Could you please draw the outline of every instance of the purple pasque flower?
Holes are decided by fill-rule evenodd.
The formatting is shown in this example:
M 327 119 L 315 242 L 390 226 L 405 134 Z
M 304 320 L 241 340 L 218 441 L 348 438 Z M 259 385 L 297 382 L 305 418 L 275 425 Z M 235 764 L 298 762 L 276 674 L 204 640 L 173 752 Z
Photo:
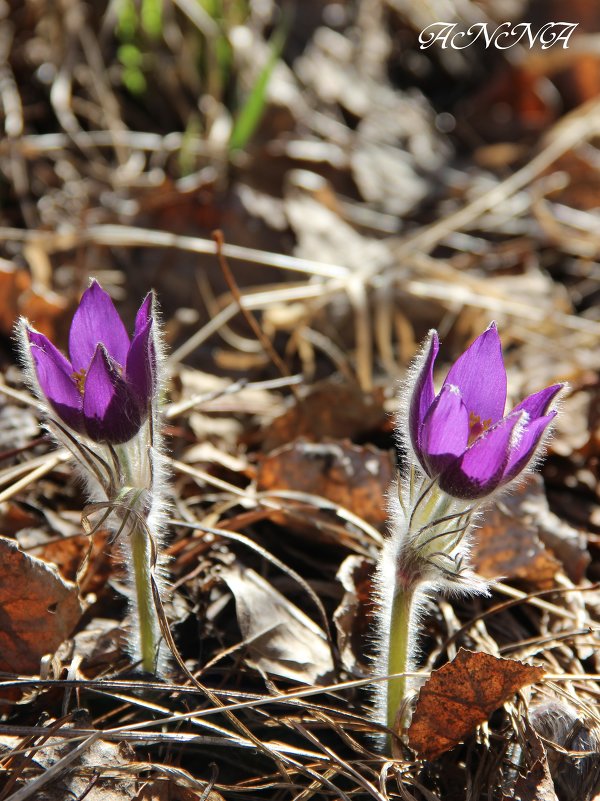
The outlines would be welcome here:
M 45 336 L 26 325 L 29 352 L 41 392 L 59 418 L 74 431 L 86 435 L 95 442 L 122 443 L 134 437 L 148 416 L 155 387 L 155 366 L 156 360 L 153 332 L 154 323 L 152 293 L 147 294 L 137 313 L 134 332 L 131 340 L 110 296 L 93 280 L 84 293 L 72 321 L 69 336 L 70 361 Z
M 563 385 L 556 384 L 531 395 L 505 415 L 507 384 L 500 339 L 494 322 L 457 360 L 451 368 L 439 393 L 435 394 L 433 375 L 434 364 L 439 348 L 437 332 L 430 333 L 410 398 L 409 417 L 409 435 L 417 458 L 428 476 L 437 479 L 441 489 L 451 496 L 462 499 L 480 499 L 515 478 L 533 459 L 544 434 L 557 411 L 550 409 L 552 401 Z

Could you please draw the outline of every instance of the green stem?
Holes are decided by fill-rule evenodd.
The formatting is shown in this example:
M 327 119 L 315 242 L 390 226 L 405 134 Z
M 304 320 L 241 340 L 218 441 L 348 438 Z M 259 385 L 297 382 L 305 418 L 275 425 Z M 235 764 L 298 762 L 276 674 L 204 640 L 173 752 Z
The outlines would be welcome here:
M 152 551 L 148 534 L 141 526 L 136 525 L 130 536 L 131 545 L 139 630 L 139 648 L 143 670 L 150 673 L 155 673 L 159 646 L 159 629 L 156 622 L 157 617 L 152 590 L 151 576 L 152 570 Z
M 388 674 L 402 673 L 406 674 L 411 668 L 411 656 L 415 634 L 412 625 L 414 588 L 401 588 L 396 590 L 392 605 L 391 614 L 388 657 Z M 387 699 L 387 726 L 400 735 L 403 721 L 397 721 L 398 714 L 407 695 L 408 679 L 406 675 L 388 680 Z
M 141 667 L 145 672 L 156 673 L 160 640 L 160 634 L 152 587 L 153 560 L 154 556 L 150 532 L 142 521 L 138 520 L 134 524 L 129 535 L 131 555 L 130 575 L 133 579 L 136 602 L 135 606 L 138 643 L 137 655 L 141 660 Z M 147 513 L 144 500 L 147 480 L 141 459 L 131 459 L 130 449 L 140 445 L 138 440 L 116 447 L 118 457 L 127 485 L 122 491 L 126 504 L 134 514 L 138 513 L 146 517 Z

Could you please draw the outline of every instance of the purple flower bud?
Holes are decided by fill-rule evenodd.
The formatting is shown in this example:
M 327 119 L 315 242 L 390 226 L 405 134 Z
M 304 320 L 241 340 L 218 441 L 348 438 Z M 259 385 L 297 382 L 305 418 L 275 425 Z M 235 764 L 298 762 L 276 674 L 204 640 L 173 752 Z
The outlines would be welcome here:
M 451 496 L 466 500 L 482 498 L 514 479 L 531 462 L 556 411 L 549 408 L 563 384 L 556 384 L 529 396 L 504 417 L 507 382 L 500 341 L 496 326 L 493 322 L 455 362 L 436 397 L 433 382 L 434 365 L 439 347 L 437 332 L 431 333 L 417 372 L 409 403 L 409 434 L 415 454 L 427 475 L 438 480 L 440 488 Z
M 26 330 L 30 355 L 41 392 L 59 418 L 74 431 L 88 436 L 92 441 L 120 444 L 133 438 L 148 416 L 156 386 L 156 356 L 154 342 L 154 323 L 151 293 L 146 297 L 137 313 L 133 341 L 129 339 L 126 329 L 109 296 L 94 279 L 83 295 L 72 322 L 69 337 L 70 361 L 43 335 L 28 326 Z

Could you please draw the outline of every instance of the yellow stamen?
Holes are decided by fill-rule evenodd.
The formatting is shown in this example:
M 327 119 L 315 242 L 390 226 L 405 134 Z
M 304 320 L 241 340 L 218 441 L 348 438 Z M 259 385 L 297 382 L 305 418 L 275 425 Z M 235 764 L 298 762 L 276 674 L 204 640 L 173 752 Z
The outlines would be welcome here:
M 470 445 L 485 431 L 489 428 L 492 422 L 491 417 L 481 422 L 481 417 L 473 412 L 470 412 L 469 417 L 469 434 L 468 445 Z
M 72 373 L 71 377 L 75 382 L 82 397 L 84 393 L 84 387 L 85 383 L 86 373 L 87 372 L 85 368 L 81 368 L 80 370 Z

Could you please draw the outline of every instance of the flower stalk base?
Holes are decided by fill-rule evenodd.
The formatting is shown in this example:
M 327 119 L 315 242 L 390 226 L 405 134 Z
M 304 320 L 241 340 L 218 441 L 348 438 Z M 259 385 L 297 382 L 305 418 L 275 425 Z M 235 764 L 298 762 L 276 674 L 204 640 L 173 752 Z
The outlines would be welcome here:
M 130 612 L 133 623 L 128 641 L 128 649 L 135 662 L 147 673 L 162 674 L 165 662 L 165 651 L 153 593 L 154 583 L 162 594 L 162 577 L 164 560 L 161 554 L 162 534 L 165 503 L 161 456 L 152 443 L 151 427 L 143 426 L 137 436 L 129 442 L 110 448 L 104 459 L 96 445 L 92 457 L 98 462 L 97 473 L 103 476 L 108 469 L 111 478 L 93 489 L 93 496 L 104 495 L 105 500 L 88 504 L 83 513 L 84 527 L 90 535 L 104 525 L 112 531 L 128 575 Z M 100 472 L 100 466 L 104 467 L 104 473 Z
M 135 588 L 136 605 L 139 628 L 139 653 L 142 668 L 145 672 L 152 673 L 156 672 L 159 653 L 161 636 L 153 597 L 151 577 L 154 569 L 151 544 L 148 533 L 138 523 L 130 535 L 134 584 Z
M 484 592 L 487 584 L 472 572 L 464 562 L 469 551 L 466 539 L 475 511 L 475 504 L 450 497 L 439 488 L 438 484 L 413 466 L 390 500 L 391 535 L 386 541 L 379 560 L 376 576 L 378 595 L 377 665 L 380 675 L 396 675 L 376 688 L 376 719 L 400 737 L 409 720 L 411 711 L 409 705 L 414 683 L 408 674 L 414 671 L 420 620 L 426 599 L 442 590 Z
M 408 694 L 408 686 L 409 678 L 406 674 L 412 669 L 411 658 L 413 647 L 412 639 L 414 635 L 412 623 L 414 594 L 414 590 L 408 588 L 397 590 L 392 603 L 390 626 L 390 640 L 395 646 L 389 650 L 387 674 L 403 674 L 389 680 L 387 688 L 387 727 L 398 733 L 402 732 L 406 712 L 405 705 Z

